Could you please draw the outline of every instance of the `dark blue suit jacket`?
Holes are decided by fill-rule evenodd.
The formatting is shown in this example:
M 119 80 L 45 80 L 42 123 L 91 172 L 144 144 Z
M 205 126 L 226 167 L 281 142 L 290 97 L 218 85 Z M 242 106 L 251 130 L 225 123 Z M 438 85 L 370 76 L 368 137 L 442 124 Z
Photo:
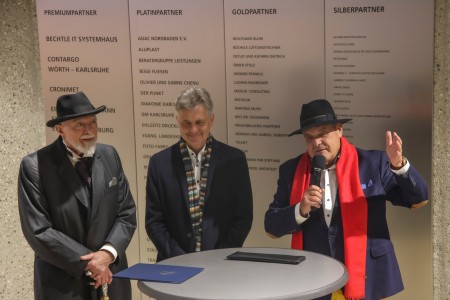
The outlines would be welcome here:
M 394 205 L 402 206 L 410 208 L 428 199 L 428 191 L 426 183 L 414 167 L 410 167 L 405 177 L 396 175 L 390 168 L 389 159 L 384 151 L 368 151 L 357 148 L 359 163 L 359 171 L 361 184 L 368 203 L 368 221 L 366 267 L 366 299 L 376 300 L 388 297 L 403 290 L 403 285 L 392 242 L 391 243 L 386 217 L 386 201 L 390 201 Z M 265 230 L 270 234 L 277 237 L 303 230 L 304 250 L 316 252 L 331 256 L 344 263 L 344 253 L 342 223 L 339 201 L 337 200 L 334 208 L 330 228 L 326 225 L 322 209 L 313 212 L 308 220 L 299 225 L 296 223 L 294 210 L 295 206 L 290 206 L 290 193 L 295 172 L 301 156 L 286 162 L 280 166 L 277 192 L 265 216 Z
M 202 250 L 207 250 L 220 248 L 241 247 L 250 231 L 253 217 L 252 193 L 248 167 L 245 155 L 241 150 L 231 147 L 216 140 L 213 140 L 202 225 Z M 152 156 L 150 160 L 147 179 L 146 196 L 146 231 L 158 251 L 157 261 L 175 256 L 195 251 L 195 242 L 189 210 L 189 204 L 187 183 L 185 171 L 178 142 L 172 146 Z

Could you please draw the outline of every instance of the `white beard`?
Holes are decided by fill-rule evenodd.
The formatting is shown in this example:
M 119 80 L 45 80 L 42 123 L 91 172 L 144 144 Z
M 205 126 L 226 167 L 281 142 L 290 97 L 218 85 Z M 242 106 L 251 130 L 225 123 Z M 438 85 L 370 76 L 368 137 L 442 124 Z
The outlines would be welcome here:
M 96 144 L 95 144 L 91 146 L 87 149 L 88 150 L 84 152 L 84 156 L 87 157 L 92 157 L 94 155 L 96 148 Z
M 83 155 L 83 157 L 93 157 L 94 154 L 96 149 L 96 142 L 93 143 L 87 146 L 84 146 L 80 144 L 75 145 L 71 145 L 76 151 L 76 152 L 84 154 Z

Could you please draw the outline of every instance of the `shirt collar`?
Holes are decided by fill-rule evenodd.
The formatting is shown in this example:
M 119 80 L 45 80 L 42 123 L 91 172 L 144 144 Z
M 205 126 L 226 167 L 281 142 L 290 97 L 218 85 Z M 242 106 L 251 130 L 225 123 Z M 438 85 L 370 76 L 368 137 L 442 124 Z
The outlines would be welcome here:
M 335 159 L 332 165 L 328 168 L 326 169 L 335 169 L 336 167 L 336 165 L 340 157 L 340 153 L 341 155 L 340 151 L 339 151 L 335 158 Z
M 194 158 L 198 161 L 203 157 L 206 147 L 206 143 L 197 155 L 186 143 L 186 146 L 190 154 L 192 160 L 192 157 L 196 157 Z

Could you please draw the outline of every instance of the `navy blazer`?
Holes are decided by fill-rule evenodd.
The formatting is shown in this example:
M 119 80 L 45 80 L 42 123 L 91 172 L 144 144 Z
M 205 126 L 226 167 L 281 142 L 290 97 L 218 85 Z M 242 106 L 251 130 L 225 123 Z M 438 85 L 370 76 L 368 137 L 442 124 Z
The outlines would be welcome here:
M 55 142 L 23 158 L 20 168 L 18 183 L 18 203 L 22 229 L 25 237 L 35 253 L 34 274 L 35 299 L 85 300 L 88 287 L 85 280 L 84 269 L 88 261 L 80 261 L 80 256 L 99 250 L 106 243 L 111 243 L 118 253 L 116 261 L 109 266 L 113 274 L 128 267 L 125 252 L 136 228 L 136 207 L 117 152 L 112 146 L 97 144 L 92 166 L 92 199 L 66 154 L 67 150 L 59 137 Z M 132 294 L 129 280 L 114 279 L 109 288 L 109 294 L 112 299 L 130 299 Z
M 398 176 L 391 170 L 389 160 L 385 152 L 376 150 L 368 151 L 357 148 L 360 179 L 363 191 L 368 203 L 368 222 L 366 264 L 366 299 L 376 300 L 388 297 L 403 290 L 403 285 L 398 265 L 389 233 L 386 217 L 386 201 L 390 201 L 394 205 L 402 206 L 410 208 L 422 203 L 428 199 L 428 189 L 424 180 L 412 165 L 405 176 Z M 301 156 L 284 162 L 280 167 L 279 173 L 278 186 L 274 199 L 265 215 L 265 229 L 267 233 L 277 237 L 303 230 L 304 250 L 313 251 L 334 257 L 344 263 L 344 245 L 339 201 L 337 200 L 333 212 L 330 227 L 326 225 L 322 209 L 313 212 L 308 220 L 298 226 L 295 217 L 294 206 L 290 206 L 290 196 L 294 175 Z
M 221 248 L 241 247 L 245 240 L 251 228 L 253 216 L 252 193 L 248 167 L 245 155 L 242 151 L 213 139 L 202 224 L 202 245 L 201 250 L 207 250 Z M 179 144 L 179 142 L 152 156 L 149 163 L 146 190 L 146 214 L 145 221 L 147 234 L 159 252 L 156 260 L 160 260 L 195 251 L 195 242 L 189 210 L 189 205 L 187 181 Z

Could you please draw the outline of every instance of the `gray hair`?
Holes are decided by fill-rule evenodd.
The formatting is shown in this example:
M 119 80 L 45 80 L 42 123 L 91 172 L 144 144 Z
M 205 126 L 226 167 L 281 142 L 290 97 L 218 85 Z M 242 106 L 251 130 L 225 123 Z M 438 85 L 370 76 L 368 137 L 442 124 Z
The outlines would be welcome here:
M 175 107 L 177 112 L 179 112 L 182 110 L 195 108 L 198 105 L 204 105 L 208 114 L 211 115 L 213 111 L 213 104 L 209 93 L 204 88 L 198 87 L 191 87 L 181 92 L 177 99 Z

